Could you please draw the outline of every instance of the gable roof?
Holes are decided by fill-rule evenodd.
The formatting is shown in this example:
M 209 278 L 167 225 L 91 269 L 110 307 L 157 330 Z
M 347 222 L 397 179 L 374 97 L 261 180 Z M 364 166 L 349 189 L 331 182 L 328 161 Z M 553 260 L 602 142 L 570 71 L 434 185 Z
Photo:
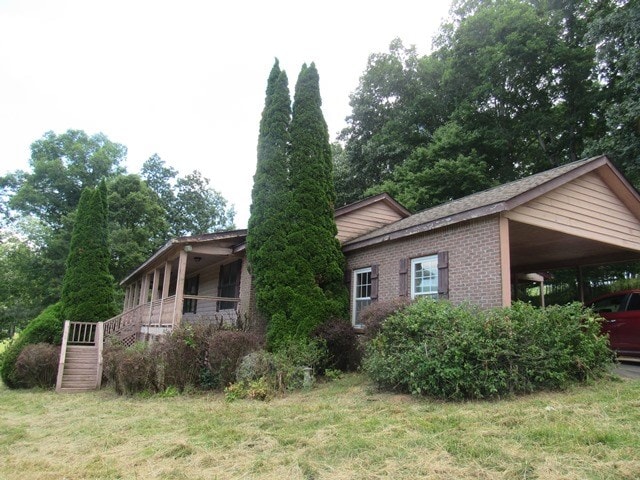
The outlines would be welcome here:
M 243 248 L 247 233 L 245 228 L 240 230 L 226 231 L 189 236 L 177 237 L 169 240 L 146 260 L 124 278 L 119 285 L 125 285 L 129 280 L 145 270 L 151 264 L 166 255 L 174 253 L 186 245 L 194 245 L 218 241 L 227 241 L 234 245 L 234 251 L 239 251 Z
M 344 252 L 354 250 L 371 245 L 437 229 L 464 221 L 483 217 L 512 209 L 526 202 L 594 170 L 606 167 L 609 171 L 608 180 L 619 182 L 623 187 L 626 198 L 636 203 L 635 213 L 640 215 L 640 195 L 617 170 L 605 156 L 599 156 L 570 163 L 452 201 L 417 213 L 411 216 L 346 242 L 342 245 Z
M 411 214 L 405 207 L 395 200 L 392 196 L 387 193 L 381 193 L 352 203 L 335 209 L 334 216 L 336 218 L 340 217 L 364 207 L 378 203 L 381 203 L 387 206 L 403 218 L 410 216 Z

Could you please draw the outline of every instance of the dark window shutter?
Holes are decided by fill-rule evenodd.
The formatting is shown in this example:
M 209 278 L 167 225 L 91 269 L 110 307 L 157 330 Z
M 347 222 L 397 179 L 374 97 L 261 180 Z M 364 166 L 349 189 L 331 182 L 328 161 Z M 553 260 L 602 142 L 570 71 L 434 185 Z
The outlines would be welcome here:
M 378 297 L 379 277 L 379 265 L 372 265 L 371 268 L 371 297 L 370 297 L 372 301 L 377 301 Z
M 438 293 L 440 298 L 449 298 L 449 257 L 447 251 L 443 251 L 438 253 Z
M 399 274 L 399 297 L 406 297 L 408 294 L 408 279 L 409 263 L 409 259 L 405 258 L 400 259 Z
M 344 274 L 344 282 L 348 289 L 349 288 L 350 289 L 352 278 L 353 273 L 351 269 L 345 269 Z

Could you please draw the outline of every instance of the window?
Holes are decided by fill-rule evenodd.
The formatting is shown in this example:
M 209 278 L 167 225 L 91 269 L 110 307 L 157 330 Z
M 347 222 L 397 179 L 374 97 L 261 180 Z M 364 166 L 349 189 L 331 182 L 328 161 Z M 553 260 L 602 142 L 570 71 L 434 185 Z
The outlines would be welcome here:
M 598 313 L 605 312 L 616 312 L 620 311 L 622 303 L 626 296 L 627 295 L 621 294 L 619 295 L 609 296 L 598 301 L 591 305 L 594 311 Z
M 627 311 L 633 311 L 640 310 L 640 294 L 636 293 L 632 293 L 630 297 L 627 309 Z
M 199 276 L 197 276 L 186 279 L 184 286 L 184 295 L 198 295 L 199 283 Z M 195 314 L 197 309 L 197 299 L 184 299 L 183 304 L 183 313 L 191 313 Z
M 239 294 L 242 260 L 238 260 L 226 265 L 222 265 L 220 269 L 218 292 L 219 297 L 237 298 Z M 229 302 L 221 301 L 218 305 L 218 310 L 236 309 L 237 302 Z
M 417 258 L 411 260 L 411 298 L 424 297 L 438 298 L 438 255 L 432 255 L 430 256 Z
M 353 299 L 352 322 L 354 326 L 363 326 L 359 321 L 359 315 L 363 308 L 371 304 L 372 298 L 372 267 L 362 268 L 363 269 L 354 270 L 353 275 Z

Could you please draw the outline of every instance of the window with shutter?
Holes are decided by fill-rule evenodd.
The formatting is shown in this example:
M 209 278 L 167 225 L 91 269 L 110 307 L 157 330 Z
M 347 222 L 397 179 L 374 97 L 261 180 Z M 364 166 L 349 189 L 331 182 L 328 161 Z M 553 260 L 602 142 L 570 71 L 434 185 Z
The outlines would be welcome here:
M 438 254 L 429 256 L 417 258 L 411 260 L 411 298 L 423 297 L 438 298 Z
M 373 300 L 373 266 L 359 269 L 353 271 L 353 279 L 352 284 L 353 288 L 352 293 L 352 324 L 357 327 L 361 327 L 363 326 L 359 321 L 359 317 L 362 309 L 371 304 Z M 376 296 L 377 298 L 377 266 L 375 266 L 376 274 L 375 284 Z

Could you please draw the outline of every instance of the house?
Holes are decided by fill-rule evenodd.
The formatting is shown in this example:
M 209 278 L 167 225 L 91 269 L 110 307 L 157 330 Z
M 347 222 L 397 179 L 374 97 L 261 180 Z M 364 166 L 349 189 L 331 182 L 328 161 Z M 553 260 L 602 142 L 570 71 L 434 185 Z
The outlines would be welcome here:
M 350 289 L 351 321 L 357 329 L 359 312 L 372 302 L 404 297 L 413 299 L 420 297 L 447 298 L 455 303 L 470 302 L 486 308 L 511 305 L 512 286 L 518 277 L 553 268 L 575 267 L 624 261 L 640 260 L 640 195 L 607 158 L 601 156 L 575 162 L 456 200 L 412 215 L 389 195 L 382 194 L 336 209 L 335 218 L 348 269 L 344 277 Z M 121 282 L 126 291 L 123 313 L 103 324 L 103 336 L 119 332 L 120 337 L 131 342 L 142 335 L 155 335 L 169 330 L 184 322 L 255 322 L 249 328 L 263 330 L 265 326 L 256 313 L 245 249 L 246 229 L 173 239 L 161 248 Z

